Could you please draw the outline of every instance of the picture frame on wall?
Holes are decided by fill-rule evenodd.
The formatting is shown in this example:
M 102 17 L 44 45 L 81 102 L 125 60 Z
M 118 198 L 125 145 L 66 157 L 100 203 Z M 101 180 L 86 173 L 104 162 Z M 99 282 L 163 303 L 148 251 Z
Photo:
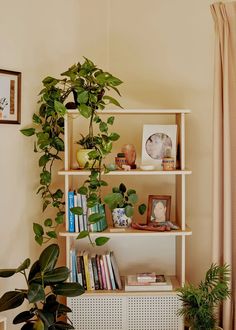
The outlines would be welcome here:
M 21 116 L 21 72 L 13 71 L 6 70 L 0 69 L 0 124 L 20 124 Z
M 171 201 L 171 196 L 169 195 L 149 195 L 148 200 L 147 220 L 147 224 L 155 224 L 162 223 L 168 221 L 170 221 Z
M 162 170 L 162 162 L 164 157 L 170 157 L 174 159 L 174 168 L 176 165 L 177 143 L 177 125 L 146 125 L 146 123 L 143 127 L 142 150 L 142 166 L 149 165 L 153 165 L 156 170 Z

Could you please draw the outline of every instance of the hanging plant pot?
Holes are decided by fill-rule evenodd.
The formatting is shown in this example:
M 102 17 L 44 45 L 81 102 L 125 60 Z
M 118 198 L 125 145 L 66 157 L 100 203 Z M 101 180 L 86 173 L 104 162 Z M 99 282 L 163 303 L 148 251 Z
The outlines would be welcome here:
M 125 228 L 130 227 L 132 221 L 131 217 L 127 217 L 126 213 L 125 212 L 125 208 L 116 208 L 112 211 L 112 215 L 113 223 L 114 227 L 120 227 Z
M 90 160 L 89 157 L 89 153 L 94 149 L 79 149 L 76 154 L 76 158 L 79 166 L 79 168 L 84 168 L 87 163 L 89 164 L 89 167 L 98 168 L 99 166 L 99 162 L 95 160 Z

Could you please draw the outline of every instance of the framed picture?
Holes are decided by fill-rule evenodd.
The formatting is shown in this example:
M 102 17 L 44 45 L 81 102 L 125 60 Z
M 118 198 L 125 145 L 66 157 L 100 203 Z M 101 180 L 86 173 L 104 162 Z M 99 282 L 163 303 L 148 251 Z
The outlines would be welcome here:
M 149 195 L 148 202 L 147 220 L 147 224 L 153 223 L 151 224 L 158 223 L 168 221 L 170 221 L 171 199 L 171 196 L 167 195 Z
M 175 166 L 176 164 L 176 160 L 177 138 L 177 125 L 144 125 L 143 128 L 142 151 L 142 165 L 154 165 L 157 170 L 162 170 L 162 161 L 164 157 L 170 157 L 174 158 Z
M 4 70 L 0 70 L 0 123 L 5 124 L 20 124 L 21 106 L 21 73 L 19 72 Z

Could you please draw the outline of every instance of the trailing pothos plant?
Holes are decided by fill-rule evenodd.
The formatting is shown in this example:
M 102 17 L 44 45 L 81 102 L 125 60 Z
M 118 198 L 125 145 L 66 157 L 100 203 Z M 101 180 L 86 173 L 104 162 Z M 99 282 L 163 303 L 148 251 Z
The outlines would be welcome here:
M 46 77 L 43 81 L 43 88 L 40 93 L 40 107 L 38 113 L 34 113 L 33 118 L 33 127 L 22 129 L 21 132 L 26 136 L 35 136 L 34 152 L 40 152 L 39 165 L 41 169 L 40 178 L 40 184 L 37 193 L 40 193 L 43 200 L 43 212 L 50 206 L 56 209 L 56 214 L 55 218 L 45 218 L 43 224 L 34 222 L 33 227 L 35 235 L 35 239 L 40 245 L 48 241 L 52 238 L 57 238 L 57 234 L 58 226 L 64 222 L 64 197 L 61 189 L 52 190 L 52 174 L 53 166 L 56 160 L 61 160 L 60 154 L 64 151 L 64 143 L 63 139 L 64 131 L 64 116 L 69 109 L 77 109 L 80 114 L 88 120 L 88 133 L 79 143 L 85 147 L 89 144 L 92 149 L 88 157 L 94 161 L 94 165 L 98 161 L 99 167 L 93 166 L 89 168 L 91 172 L 89 177 L 79 189 L 79 192 L 87 197 L 88 207 L 92 207 L 101 202 L 100 192 L 102 186 L 108 185 L 105 181 L 101 179 L 101 172 L 107 169 L 102 165 L 104 157 L 111 152 L 113 142 L 119 139 L 119 134 L 113 132 L 109 132 L 109 128 L 113 125 L 114 120 L 114 116 L 110 116 L 105 122 L 100 118 L 98 110 L 103 110 L 109 103 L 120 107 L 119 101 L 107 94 L 111 89 L 120 95 L 118 88 L 122 81 L 111 74 L 100 69 L 90 60 L 85 58 L 84 62 L 76 64 L 71 67 L 65 72 L 61 74 L 63 78 L 59 79 L 51 77 Z M 89 217 L 89 222 L 94 223 L 101 219 L 101 214 L 94 214 Z M 102 245 L 107 241 L 107 238 L 96 238 L 95 244 Z M 74 214 L 82 214 L 82 209 L 78 207 L 71 210 Z M 89 232 L 85 231 L 80 233 L 79 238 L 89 236 Z M 98 125 L 99 133 L 94 135 L 94 125 Z M 73 102 L 68 98 L 73 95 Z
M 26 282 L 26 288 L 22 289 L 17 289 L 4 293 L 0 299 L 0 312 L 7 310 L 16 308 L 23 304 L 25 300 L 29 302 L 29 309 L 18 314 L 13 320 L 13 324 L 24 324 L 21 328 L 23 330 L 45 330 L 68 329 L 74 329 L 74 328 L 69 320 L 66 313 L 71 312 L 71 309 L 58 301 L 58 296 L 73 297 L 83 294 L 85 290 L 79 283 L 70 283 L 66 281 L 69 276 L 70 272 L 67 267 L 56 267 L 59 254 L 59 246 L 56 244 L 52 244 L 43 250 L 38 260 L 33 263 L 28 273 L 26 271 L 30 265 L 30 260 L 28 257 L 18 268 L 12 269 L 0 269 L 0 277 L 5 278 L 10 277 L 16 274 L 22 274 Z

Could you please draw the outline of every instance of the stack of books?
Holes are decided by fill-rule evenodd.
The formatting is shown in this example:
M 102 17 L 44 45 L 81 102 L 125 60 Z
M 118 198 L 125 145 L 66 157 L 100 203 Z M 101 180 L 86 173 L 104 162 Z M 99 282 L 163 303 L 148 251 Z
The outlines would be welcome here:
M 78 193 L 75 191 L 70 190 L 68 193 L 68 231 L 70 232 L 74 232 L 78 233 L 82 231 L 100 232 L 105 230 L 107 227 L 107 223 L 105 213 L 105 209 L 104 205 L 100 204 L 95 206 L 91 208 L 87 208 L 87 203 L 86 196 Z M 96 223 L 92 224 L 88 223 L 88 216 L 94 213 L 99 213 L 103 215 L 103 218 Z M 74 207 L 82 207 L 83 211 L 83 215 L 76 215 L 74 214 L 69 210 Z
M 162 274 L 161 275 L 154 273 L 138 273 L 140 274 L 130 275 L 126 276 L 125 281 L 125 291 L 171 291 L 173 287 L 172 284 L 170 277 Z
M 113 290 L 122 289 L 121 279 L 120 276 L 119 271 L 113 251 L 111 251 L 101 255 L 94 254 L 90 255 L 88 251 L 76 251 L 73 247 L 70 251 L 70 255 L 71 281 L 80 283 L 86 290 Z

